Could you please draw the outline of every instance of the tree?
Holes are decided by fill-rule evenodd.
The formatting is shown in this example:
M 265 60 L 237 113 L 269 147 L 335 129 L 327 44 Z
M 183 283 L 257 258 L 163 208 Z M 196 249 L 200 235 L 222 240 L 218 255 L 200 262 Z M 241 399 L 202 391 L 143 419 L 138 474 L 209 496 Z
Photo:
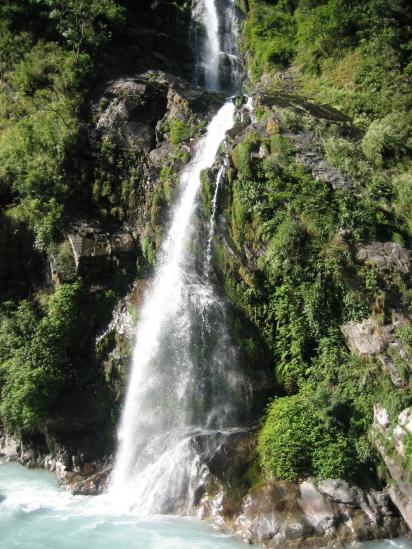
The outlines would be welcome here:
M 113 0 L 47 0 L 47 4 L 51 7 L 50 18 L 56 21 L 56 26 L 58 31 L 69 46 L 75 51 L 77 60 L 81 52 L 97 48 L 106 40 L 110 38 L 109 24 L 123 19 L 123 9 Z

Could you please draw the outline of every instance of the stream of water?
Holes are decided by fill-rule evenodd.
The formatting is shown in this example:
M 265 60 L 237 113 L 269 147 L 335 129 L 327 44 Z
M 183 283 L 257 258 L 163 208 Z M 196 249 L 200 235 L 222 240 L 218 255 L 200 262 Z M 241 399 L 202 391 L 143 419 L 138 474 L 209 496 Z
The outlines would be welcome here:
M 0 549 L 106 549 L 175 549 L 239 549 L 246 545 L 194 519 L 178 518 L 174 515 L 191 515 L 194 511 L 194 494 L 205 471 L 205 445 L 209 453 L 215 451 L 213 433 L 228 433 L 240 426 L 248 406 L 247 383 L 238 369 L 236 349 L 232 346 L 226 325 L 225 306 L 217 296 L 210 277 L 212 245 L 219 188 L 225 171 L 224 164 L 217 168 L 211 216 L 205 232 L 200 231 L 196 219 L 202 170 L 212 167 L 226 133 L 233 125 L 235 107 L 229 98 L 211 121 L 204 136 L 198 142 L 191 161 L 181 175 L 179 196 L 171 213 L 171 222 L 158 257 L 155 275 L 140 311 L 132 367 L 118 436 L 119 442 L 110 488 L 106 494 L 96 497 L 74 496 L 59 488 L 53 476 L 45 471 L 26 470 L 18 464 L 0 462 Z M 196 57 L 194 80 L 209 90 L 225 91 L 229 94 L 239 91 L 242 78 L 241 64 L 237 52 L 237 24 L 234 0 L 199 0 L 195 5 L 193 41 Z M 369 544 L 371 548 L 395 547 L 401 549 L 412 547 L 406 540 Z M 201 437 L 209 437 L 206 445 L 198 444 Z
M 220 144 L 233 123 L 234 105 L 229 100 L 211 121 L 206 134 L 198 143 L 193 159 L 181 175 L 181 195 L 174 209 L 172 223 L 159 255 L 155 277 L 140 314 L 131 374 L 119 434 L 119 449 L 115 463 L 111 493 L 121 506 L 133 507 L 140 513 L 152 513 L 177 511 L 189 513 L 198 471 L 199 457 L 192 437 L 214 428 L 221 429 L 235 424 L 237 413 L 232 394 L 240 390 L 241 378 L 228 360 L 222 361 L 223 349 L 214 343 L 207 357 L 202 357 L 204 340 L 201 336 L 219 312 L 219 304 L 204 272 L 197 272 L 195 255 L 192 246 L 194 231 L 193 217 L 197 202 L 201 171 L 213 164 Z
M 59 487 L 53 474 L 40 470 L 29 470 L 16 463 L 0 462 L 0 549 L 245 549 L 250 546 L 220 532 L 209 525 L 193 519 L 154 515 L 147 517 L 138 517 L 134 514 L 116 512 L 104 496 L 73 496 Z M 412 545 L 406 538 L 392 541 L 373 542 L 353 545 L 352 549 L 411 549 Z
M 161 516 L 139 517 L 132 513 L 117 512 L 104 496 L 97 497 L 73 496 L 59 487 L 54 476 L 49 472 L 38 470 L 28 470 L 16 463 L 0 463 L 0 549 L 243 549 L 246 545 L 217 531 L 210 526 L 193 519 Z
M 210 278 L 211 248 L 215 221 L 217 194 L 223 175 L 223 165 L 217 172 L 208 236 L 204 238 L 195 219 L 202 171 L 213 166 L 220 146 L 234 123 L 235 106 L 229 98 L 211 121 L 204 136 L 199 140 L 192 158 L 180 177 L 180 195 L 171 213 L 171 224 L 158 256 L 154 279 L 140 311 L 131 373 L 119 433 L 119 443 L 110 490 L 111 498 L 121 508 L 145 515 L 156 513 L 173 513 L 190 514 L 194 512 L 195 495 L 207 472 L 205 462 L 221 442 L 218 432 L 239 427 L 248 407 L 248 383 L 239 370 L 235 350 L 231 343 L 226 323 L 225 306 L 217 296 Z M 240 87 L 240 65 L 236 47 L 236 14 L 233 0 L 199 0 L 194 7 L 194 18 L 206 32 L 194 42 L 199 66 L 203 72 L 203 86 L 209 90 L 234 90 Z

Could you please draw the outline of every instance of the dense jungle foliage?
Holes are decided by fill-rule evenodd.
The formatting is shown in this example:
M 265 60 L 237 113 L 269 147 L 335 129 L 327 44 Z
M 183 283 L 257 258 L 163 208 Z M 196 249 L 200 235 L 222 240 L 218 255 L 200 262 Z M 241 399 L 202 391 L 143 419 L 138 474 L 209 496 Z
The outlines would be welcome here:
M 108 321 L 115 302 L 113 291 L 125 291 L 120 282 L 112 281 L 110 289 L 97 287 L 90 292 L 90 283 L 73 274 L 73 259 L 63 237 L 70 223 L 77 218 L 90 218 L 113 223 L 125 218 L 124 205 L 129 204 L 135 190 L 129 180 L 123 181 L 121 190 L 111 188 L 123 176 L 125 160 L 114 154 L 109 143 L 96 163 L 88 153 L 87 125 L 91 117 L 89 102 L 99 85 L 110 76 L 159 66 L 146 36 L 140 37 L 146 24 L 152 34 L 159 27 L 167 31 L 169 25 L 186 40 L 187 7 L 180 1 L 167 2 L 160 16 L 150 14 L 150 1 L 133 2 L 126 0 L 4 0 L 0 6 L 0 357 L 1 419 L 9 429 L 41 429 L 57 413 L 56 408 L 64 395 L 83 391 L 105 402 L 107 397 L 92 342 Z M 48 261 L 54 257 L 67 264 L 68 279 L 56 289 L 50 279 Z M 179 74 L 185 70 L 175 60 L 172 44 L 167 67 Z
M 227 293 L 257 326 L 275 356 L 275 371 L 285 396 L 275 398 L 269 408 L 258 442 L 259 461 L 269 476 L 295 481 L 308 476 L 343 477 L 367 483 L 382 472 L 370 436 L 374 403 L 386 405 L 394 422 L 399 412 L 412 403 L 410 369 L 398 356 L 395 362 L 405 385 L 395 388 L 378 360 L 357 358 L 348 351 L 341 329 L 345 323 L 373 316 L 380 325 L 390 321 L 393 310 L 409 312 L 412 294 L 409 275 L 383 273 L 375 267 L 357 262 L 354 251 L 362 244 L 375 241 L 392 241 L 411 248 L 412 138 L 412 10 L 409 2 L 398 0 L 387 2 L 378 0 L 280 1 L 251 0 L 237 2 L 245 16 L 242 45 L 248 68 L 250 90 L 288 97 L 303 96 L 336 108 L 353 118 L 349 126 L 317 117 L 302 109 L 300 115 L 292 108 L 277 108 L 275 116 L 263 105 L 257 108 L 260 126 L 267 124 L 266 138 L 250 131 L 232 153 L 234 168 L 225 212 L 231 222 L 231 234 L 238 253 L 254 250 L 257 260 L 252 269 L 247 271 L 220 247 L 216 250 Z M 297 134 L 311 135 L 327 161 L 351 179 L 352 187 L 336 189 L 306 173 L 296 158 L 295 142 Z M 412 332 L 407 325 L 402 334 L 404 347 L 410 349 Z

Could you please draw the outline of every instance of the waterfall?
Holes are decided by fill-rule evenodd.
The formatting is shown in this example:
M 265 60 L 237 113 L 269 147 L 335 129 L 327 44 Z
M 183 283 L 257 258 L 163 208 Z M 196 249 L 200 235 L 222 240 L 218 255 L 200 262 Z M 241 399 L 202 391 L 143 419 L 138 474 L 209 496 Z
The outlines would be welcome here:
M 200 334 L 203 327 L 205 314 L 215 323 L 223 318 L 222 305 L 215 299 L 211 287 L 195 271 L 195 256 L 188 245 L 193 237 L 193 219 L 200 182 L 201 171 L 213 164 L 219 146 L 233 122 L 234 106 L 230 100 L 222 107 L 209 125 L 206 135 L 199 141 L 194 157 L 181 176 L 181 196 L 174 211 L 172 224 L 162 247 L 154 280 L 140 312 L 130 380 L 119 433 L 120 444 L 113 473 L 112 492 L 121 503 L 134 506 L 141 512 L 168 511 L 170 502 L 175 504 L 186 491 L 188 464 L 192 463 L 195 455 L 191 438 L 198 430 L 234 425 L 236 413 L 232 404 L 235 394 L 240 392 L 241 379 L 230 363 L 231 346 L 229 341 L 225 341 L 226 365 L 222 364 L 222 353 L 212 349 L 203 349 Z M 167 493 L 167 487 L 172 488 L 172 493 Z
M 211 121 L 204 136 L 198 142 L 192 159 L 180 176 L 180 196 L 172 212 L 172 222 L 159 253 L 154 279 L 140 311 L 130 378 L 118 434 L 119 442 L 110 489 L 111 500 L 120 508 L 132 509 L 141 514 L 173 512 L 191 513 L 193 507 L 195 491 L 204 472 L 204 458 L 218 448 L 212 439 L 221 440 L 221 434 L 235 428 L 248 404 L 248 384 L 239 372 L 237 351 L 231 343 L 227 326 L 225 305 L 217 297 L 209 275 L 218 188 L 224 173 L 223 166 L 217 176 L 203 270 L 199 273 L 195 242 L 200 233 L 196 228 L 195 216 L 202 171 L 213 165 L 220 145 L 234 122 L 234 104 L 228 99 Z M 205 85 L 211 89 L 219 89 L 222 35 L 219 30 L 228 26 L 221 22 L 214 0 L 199 0 L 194 16 L 200 12 L 208 19 L 207 36 L 200 49 L 203 58 Z M 221 0 L 225 6 L 233 0 Z
M 215 227 L 216 214 L 217 208 L 217 202 L 218 192 L 223 178 L 225 174 L 226 166 L 226 158 L 225 161 L 219 169 L 216 179 L 215 186 L 214 194 L 211 203 L 211 214 L 209 224 L 208 238 L 207 242 L 205 258 L 205 265 L 204 272 L 206 278 L 209 278 L 210 274 L 212 251 L 212 246 Z
M 191 32 L 191 40 L 195 58 L 194 82 L 208 90 L 217 91 L 225 91 L 229 94 L 237 93 L 240 89 L 243 76 L 243 72 L 238 51 L 239 33 L 237 10 L 235 4 L 235 0 L 195 0 L 193 12 L 193 22 Z
M 204 23 L 207 29 L 206 37 L 204 41 L 203 52 L 203 64 L 205 76 L 205 88 L 209 90 L 219 90 L 219 74 L 220 52 L 219 22 L 214 0 L 204 0 Z

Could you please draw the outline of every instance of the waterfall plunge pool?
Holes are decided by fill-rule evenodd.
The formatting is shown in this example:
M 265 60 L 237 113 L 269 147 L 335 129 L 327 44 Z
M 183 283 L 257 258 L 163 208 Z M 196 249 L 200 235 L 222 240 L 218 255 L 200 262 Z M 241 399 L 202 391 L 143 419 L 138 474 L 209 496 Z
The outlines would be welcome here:
M 116 514 L 104 496 L 74 496 L 59 487 L 53 474 L 42 470 L 29 470 L 19 464 L 10 462 L 0 462 L 0 549 L 7 549 L 196 549 L 245 549 L 246 544 L 221 533 L 212 527 L 197 520 L 165 516 L 158 516 L 139 518 L 129 514 Z
M 104 496 L 74 496 L 59 487 L 53 474 L 42 470 L 29 470 L 16 463 L 0 461 L 0 549 L 239 549 L 246 548 L 246 544 L 222 533 L 210 526 L 197 520 L 166 516 L 157 516 L 141 518 L 128 514 L 116 514 Z M 412 549 L 412 543 L 403 539 L 397 540 L 356 544 L 355 548 L 370 549 Z

